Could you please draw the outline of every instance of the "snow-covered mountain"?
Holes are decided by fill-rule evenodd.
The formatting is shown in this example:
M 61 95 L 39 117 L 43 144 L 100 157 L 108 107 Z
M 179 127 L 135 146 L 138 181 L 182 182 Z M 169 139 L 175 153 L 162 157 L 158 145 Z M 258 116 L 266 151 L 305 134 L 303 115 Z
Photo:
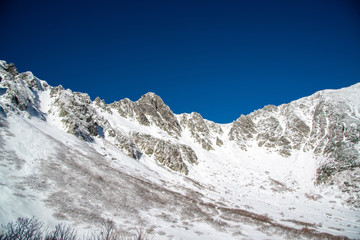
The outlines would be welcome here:
M 30 72 L 18 73 L 14 65 L 0 60 L 0 223 L 11 221 L 20 216 L 35 216 L 50 223 L 64 221 L 73 224 L 83 230 L 105 218 L 113 219 L 122 232 L 133 231 L 137 225 L 147 227 L 159 239 L 326 239 L 360 238 L 360 198 L 359 194 L 360 176 L 360 83 L 338 90 L 325 90 L 287 104 L 276 106 L 269 105 L 246 116 L 242 115 L 234 122 L 227 124 L 218 124 L 202 118 L 199 113 L 183 114 L 174 114 L 158 95 L 149 92 L 135 102 L 125 99 L 109 104 L 98 98 L 92 101 L 87 94 L 74 92 L 61 86 L 53 87 L 36 77 Z

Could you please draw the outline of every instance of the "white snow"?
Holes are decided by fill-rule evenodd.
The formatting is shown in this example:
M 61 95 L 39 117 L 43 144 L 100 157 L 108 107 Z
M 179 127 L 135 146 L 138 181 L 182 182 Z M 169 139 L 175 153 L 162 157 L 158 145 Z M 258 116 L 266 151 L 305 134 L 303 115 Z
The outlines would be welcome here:
M 111 218 L 124 229 L 133 229 L 140 219 L 154 229 L 156 239 L 282 239 L 284 235 L 263 230 L 257 224 L 237 219 L 226 219 L 225 209 L 239 210 L 267 217 L 284 226 L 299 229 L 305 226 L 320 232 L 356 238 L 360 236 L 360 214 L 358 210 L 345 205 L 341 199 L 342 192 L 334 186 L 327 187 L 314 185 L 316 170 L 321 160 L 311 152 L 295 151 L 291 156 L 286 158 L 253 144 L 247 151 L 242 150 L 226 137 L 232 124 L 221 124 L 223 134 L 218 135 L 225 142 L 222 147 L 214 146 L 215 150 L 207 151 L 195 142 L 188 130 L 184 130 L 180 139 L 175 139 L 155 126 L 143 126 L 136 121 L 127 119 L 121 116 L 113 108 L 111 113 L 96 108 L 98 114 L 108 120 L 113 128 L 128 135 L 134 132 L 146 133 L 159 138 L 188 145 L 195 151 L 198 157 L 198 165 L 189 165 L 189 176 L 171 171 L 145 155 L 138 161 L 130 158 L 113 145 L 111 138 L 96 138 L 93 143 L 84 142 L 71 135 L 66 133 L 57 112 L 52 109 L 53 100 L 50 96 L 50 89 L 38 93 L 40 103 L 40 111 L 47 113 L 47 122 L 34 117 L 30 119 L 11 113 L 5 118 L 6 125 L 0 128 L 0 145 L 2 149 L 0 163 L 0 223 L 4 224 L 21 216 L 35 216 L 44 221 L 53 224 L 62 221 L 76 224 L 83 232 L 88 226 L 89 222 L 83 222 L 69 216 L 61 219 L 58 214 L 62 209 L 53 205 L 55 198 L 63 191 L 65 196 L 74 201 L 68 205 L 78 203 L 79 209 L 86 210 L 84 199 L 89 198 L 93 202 L 88 202 L 90 210 L 104 218 Z M 326 90 L 327 97 L 340 99 L 350 103 L 358 118 L 360 115 L 360 99 L 359 94 L 360 83 L 341 92 Z M 211 212 L 207 220 L 193 209 L 194 205 L 206 213 Z M 45 167 L 53 167 L 53 176 L 48 176 L 41 170 Z M 35 178 L 38 173 L 50 178 L 42 182 Z M 143 196 L 154 197 L 145 205 Z M 54 169 L 58 169 L 59 174 L 68 173 L 59 177 Z M 84 184 L 89 178 L 89 189 Z M 300 110 L 299 117 L 306 119 Z M 62 177 L 71 180 L 61 182 Z M 209 208 L 206 203 L 216 205 Z M 171 206 L 171 201 L 178 205 Z
M 86 145 L 104 156 L 104 160 L 114 168 L 132 175 L 140 176 L 154 184 L 161 185 L 165 181 L 171 189 L 182 194 L 186 194 L 186 188 L 203 193 L 202 199 L 207 202 L 220 202 L 230 207 L 247 210 L 260 215 L 266 215 L 286 226 L 296 227 L 296 223 L 286 221 L 295 220 L 317 225 L 317 231 L 346 235 L 350 237 L 356 237 L 359 232 L 360 223 L 356 221 L 360 215 L 357 211 L 353 210 L 342 204 L 336 196 L 336 190 L 322 189 L 313 185 L 316 166 L 316 160 L 312 153 L 298 152 L 289 158 L 280 157 L 277 153 L 270 153 L 255 147 L 247 151 L 236 150 L 230 142 L 225 142 L 223 147 L 217 147 L 215 151 L 204 151 L 198 144 L 194 143 L 189 135 L 183 134 L 183 138 L 178 140 L 190 145 L 197 153 L 199 158 L 199 164 L 190 168 L 189 176 L 184 178 L 181 174 L 173 172 L 157 164 L 154 160 L 144 157 L 139 162 L 128 157 L 106 140 L 99 138 L 94 142 Z M 6 149 L 15 153 L 19 159 L 27 159 L 21 170 L 1 168 L 2 180 L 2 194 L 0 200 L 1 211 L 4 223 L 18 216 L 36 216 L 46 221 L 53 222 L 60 221 L 53 217 L 53 210 L 41 202 L 46 198 L 47 192 L 34 192 L 30 189 L 20 192 L 32 197 L 19 197 L 13 189 L 14 179 L 37 171 L 39 160 L 55 154 L 56 140 L 66 145 L 70 149 L 78 148 L 85 155 L 89 150 L 83 148 L 84 143 L 54 126 L 35 118 L 27 120 L 17 116 L 9 116 L 7 120 L 9 124 L 9 131 L 14 135 L 9 137 L 2 130 L 2 135 Z M 229 233 L 220 231 L 203 222 L 192 222 L 190 226 L 182 228 L 177 224 L 170 224 L 157 217 L 154 211 L 162 213 L 161 209 L 153 209 L 148 212 L 141 212 L 145 219 L 162 227 L 156 231 L 165 235 L 156 235 L 157 239 L 168 239 L 169 235 L 176 239 L 230 239 L 234 236 Z M 251 225 L 244 224 L 238 232 L 253 239 L 269 237 Z M 123 129 L 131 127 L 132 131 L 145 131 L 143 126 L 127 122 L 124 118 L 117 116 Z M 205 187 L 200 189 L 186 179 L 192 179 Z M 322 196 L 317 200 L 311 200 L 312 196 Z M 123 219 L 114 219 L 123 225 Z M 112 213 L 104 213 L 104 216 L 112 216 Z M 49 136 L 54 138 L 54 142 L 49 141 Z M 112 115 L 115 123 L 116 114 Z

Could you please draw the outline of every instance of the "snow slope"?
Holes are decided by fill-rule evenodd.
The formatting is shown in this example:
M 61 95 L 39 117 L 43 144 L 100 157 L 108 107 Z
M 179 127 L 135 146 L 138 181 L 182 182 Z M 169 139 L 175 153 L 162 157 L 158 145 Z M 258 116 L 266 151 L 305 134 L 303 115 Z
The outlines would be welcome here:
M 126 99 L 109 105 L 99 100 L 91 101 L 87 95 L 49 86 L 29 73 L 19 74 L 7 62 L 1 61 L 0 89 L 4 89 L 0 97 L 0 223 L 4 224 L 21 216 L 35 216 L 52 225 L 62 220 L 73 225 L 84 231 L 99 223 L 101 219 L 113 219 L 122 233 L 134 232 L 137 226 L 143 226 L 152 231 L 156 239 L 339 239 L 343 236 L 354 239 L 360 236 L 360 213 L 357 207 L 358 193 L 356 188 L 358 172 L 356 156 L 338 163 L 332 154 L 338 150 L 329 151 L 329 139 L 338 139 L 337 128 L 331 127 L 335 120 L 343 125 L 342 139 L 338 141 L 349 149 L 359 149 L 358 132 L 360 84 L 339 90 L 326 90 L 288 104 L 256 111 L 229 124 L 218 124 L 205 120 L 198 113 L 173 115 L 170 109 L 155 94 L 148 94 L 136 103 Z M 319 181 L 319 168 L 335 166 L 326 180 Z M 325 111 L 325 116 L 314 114 L 320 107 Z M 330 102 L 336 111 L 328 112 Z M 290 126 L 298 126 L 301 131 L 293 130 Z M 344 179 L 352 177 L 345 185 Z M 318 128 L 319 121 L 325 124 Z

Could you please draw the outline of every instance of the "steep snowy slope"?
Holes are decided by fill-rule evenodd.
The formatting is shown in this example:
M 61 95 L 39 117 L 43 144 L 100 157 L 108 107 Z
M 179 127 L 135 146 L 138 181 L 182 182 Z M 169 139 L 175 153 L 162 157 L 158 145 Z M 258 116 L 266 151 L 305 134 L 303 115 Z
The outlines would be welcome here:
M 50 86 L 28 72 L 19 74 L 14 66 L 0 61 L 0 222 L 5 223 L 19 216 L 36 216 L 50 223 L 65 221 L 84 229 L 97 223 L 104 218 L 114 219 L 121 231 L 126 232 L 132 231 L 137 226 L 143 226 L 153 231 L 157 239 L 320 239 L 337 239 L 337 235 L 356 239 L 360 234 L 359 189 L 360 84 L 338 90 L 326 90 L 281 106 L 267 106 L 229 124 L 218 124 L 204 119 L 197 113 L 176 115 L 155 93 L 148 93 L 134 103 L 128 99 L 108 104 L 98 98 L 93 101 L 85 94 Z

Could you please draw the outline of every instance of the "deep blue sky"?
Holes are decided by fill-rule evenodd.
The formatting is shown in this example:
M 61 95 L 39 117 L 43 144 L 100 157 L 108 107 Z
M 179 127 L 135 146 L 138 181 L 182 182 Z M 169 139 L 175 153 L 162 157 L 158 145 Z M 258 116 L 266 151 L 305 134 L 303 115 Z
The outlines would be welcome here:
M 62 85 L 75 91 L 87 92 L 93 100 L 97 95 L 108 103 L 125 98 L 136 100 L 149 91 L 159 94 L 175 113 L 196 111 L 208 119 L 222 123 L 231 122 L 243 114 L 247 114 L 268 104 L 278 105 L 309 95 L 318 90 L 345 87 L 360 81 L 360 0 L 343 0 L 333 1 L 281 0 L 187 1 L 174 0 L 160 1 L 99 1 L 66 1 L 23 1 L 0 1 L 0 59 L 15 63 L 20 71 L 31 70 L 35 75 L 53 85 Z

